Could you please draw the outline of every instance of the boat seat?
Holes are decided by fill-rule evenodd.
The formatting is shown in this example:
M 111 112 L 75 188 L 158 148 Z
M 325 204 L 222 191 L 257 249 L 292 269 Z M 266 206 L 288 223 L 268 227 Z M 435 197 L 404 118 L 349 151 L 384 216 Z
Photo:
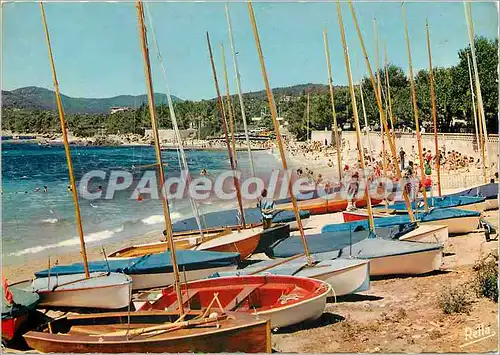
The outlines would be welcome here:
M 253 285 L 245 286 L 236 297 L 231 300 L 224 308 L 224 312 L 231 311 L 232 311 L 238 307 L 240 303 L 246 299 L 250 294 L 260 287 L 264 285 L 265 284 L 255 284 Z
M 189 292 L 183 291 L 182 296 L 182 304 L 184 305 L 196 295 L 197 295 L 199 291 L 197 290 Z M 168 307 L 169 309 L 176 310 L 179 308 L 177 300 L 175 300 L 173 304 Z

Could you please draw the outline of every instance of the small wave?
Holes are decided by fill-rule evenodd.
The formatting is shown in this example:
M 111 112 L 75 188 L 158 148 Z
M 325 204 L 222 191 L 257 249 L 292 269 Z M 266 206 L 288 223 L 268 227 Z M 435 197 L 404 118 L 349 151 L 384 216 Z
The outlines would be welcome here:
M 54 224 L 60 221 L 56 218 L 47 218 L 49 219 L 44 219 L 40 221 L 43 223 L 47 223 Z
M 148 217 L 141 220 L 142 223 L 149 225 L 157 224 L 165 222 L 164 221 L 164 216 L 162 215 L 153 215 Z M 171 215 L 171 219 L 173 220 L 177 220 L 183 217 L 183 215 L 179 212 L 172 212 Z
M 43 246 L 37 246 L 29 248 L 16 252 L 8 254 L 11 256 L 19 256 L 27 254 L 33 254 L 41 252 L 45 250 L 57 248 L 61 247 L 65 247 L 79 245 L 79 237 L 75 237 L 70 239 L 69 239 L 56 243 Z M 105 230 L 92 233 L 85 235 L 85 241 L 86 243 L 99 241 L 110 238 L 117 233 L 122 232 L 124 229 L 123 225 L 122 227 L 110 230 Z

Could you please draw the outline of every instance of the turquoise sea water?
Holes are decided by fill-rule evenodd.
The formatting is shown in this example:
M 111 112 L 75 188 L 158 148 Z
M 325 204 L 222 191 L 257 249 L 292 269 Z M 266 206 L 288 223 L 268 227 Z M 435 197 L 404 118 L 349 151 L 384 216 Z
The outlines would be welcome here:
M 20 144 L 3 142 L 2 147 L 2 249 L 4 263 L 27 262 L 31 256 L 52 255 L 79 248 L 72 194 L 68 191 L 69 179 L 63 145 L 41 146 L 34 144 Z M 163 227 L 162 208 L 159 200 L 151 200 L 147 194 L 142 201 L 130 198 L 135 188 L 131 187 L 127 190 L 116 192 L 113 199 L 100 198 L 95 200 L 79 199 L 86 242 L 89 246 L 104 245 L 108 242 L 140 235 L 152 230 L 157 230 Z M 92 170 L 104 170 L 108 175 L 111 170 L 124 170 L 133 174 L 135 183 L 147 169 L 139 167 L 156 162 L 153 147 L 91 147 L 71 146 L 72 157 L 77 183 L 84 174 Z M 206 168 L 210 175 L 215 176 L 218 172 L 229 169 L 227 154 L 223 152 L 188 151 L 187 158 L 192 176 L 198 176 L 202 168 Z M 172 219 L 177 219 L 193 216 L 189 201 L 185 199 L 171 201 Z M 163 151 L 163 159 L 168 165 L 166 169 L 167 176 L 179 176 L 178 152 L 174 151 Z M 266 152 L 255 152 L 254 156 L 258 167 L 265 170 L 277 165 L 275 158 Z M 201 205 L 201 212 L 212 211 L 216 209 L 237 207 L 235 201 L 217 201 L 212 199 Z M 244 174 L 248 174 L 249 163 L 245 152 L 238 152 L 239 168 Z M 89 188 L 92 192 L 99 188 L 96 184 L 102 184 L 106 190 L 106 183 L 96 179 Z M 47 187 L 46 193 L 43 186 Z

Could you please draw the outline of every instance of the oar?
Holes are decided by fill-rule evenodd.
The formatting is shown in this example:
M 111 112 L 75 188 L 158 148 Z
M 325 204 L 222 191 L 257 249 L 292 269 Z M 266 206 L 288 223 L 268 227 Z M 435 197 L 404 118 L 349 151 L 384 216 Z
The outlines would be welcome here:
M 203 325 L 213 323 L 227 318 L 227 315 L 222 315 L 216 317 L 199 319 L 163 324 L 156 326 L 140 328 L 134 329 L 127 332 L 127 330 L 119 331 L 108 333 L 100 334 L 100 336 L 126 336 L 124 335 L 135 336 L 140 335 L 145 333 L 149 333 L 154 331 L 167 330 L 175 328 L 181 329 L 182 328 L 187 328 L 192 326 Z

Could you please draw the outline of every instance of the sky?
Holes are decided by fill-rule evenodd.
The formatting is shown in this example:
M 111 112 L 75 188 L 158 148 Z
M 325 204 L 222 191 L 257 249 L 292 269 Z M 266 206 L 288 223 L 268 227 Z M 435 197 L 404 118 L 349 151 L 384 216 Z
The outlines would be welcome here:
M 74 97 L 110 97 L 124 94 L 137 95 L 145 93 L 145 83 L 137 24 L 136 10 L 133 2 L 90 2 L 68 3 L 45 3 L 45 8 L 60 89 L 63 94 Z M 322 31 L 325 26 L 328 32 L 334 84 L 347 85 L 347 80 L 335 2 L 320 2 L 253 2 L 254 9 L 271 86 L 278 87 L 306 83 L 328 83 Z M 216 96 L 204 32 L 209 31 L 220 81 L 223 84 L 220 42 L 224 43 L 232 94 L 236 92 L 236 88 L 224 6 L 225 2 L 151 2 L 148 6 L 152 16 L 155 34 L 165 65 L 170 89 L 173 94 L 184 99 L 196 100 L 212 98 Z M 9 90 L 26 86 L 37 86 L 53 89 L 50 67 L 38 3 L 30 2 L 3 3 L 2 28 L 2 89 Z M 433 66 L 452 66 L 458 62 L 458 50 L 467 46 L 468 41 L 463 2 L 407 2 L 406 6 L 414 72 L 428 67 L 425 25 L 426 17 L 430 23 Z M 389 61 L 409 72 L 401 6 L 401 2 L 355 2 L 355 7 L 372 66 L 375 67 L 373 19 L 378 23 L 380 57 L 383 61 L 383 45 L 387 45 Z M 229 4 L 243 92 L 262 90 L 264 86 L 246 3 L 234 2 Z M 498 37 L 498 11 L 495 2 L 476 2 L 471 5 L 476 34 L 492 38 Z M 342 3 L 342 10 L 354 79 L 358 80 L 366 71 L 358 39 L 347 3 Z M 151 38 L 149 42 L 154 87 L 156 92 L 165 92 L 165 83 Z

